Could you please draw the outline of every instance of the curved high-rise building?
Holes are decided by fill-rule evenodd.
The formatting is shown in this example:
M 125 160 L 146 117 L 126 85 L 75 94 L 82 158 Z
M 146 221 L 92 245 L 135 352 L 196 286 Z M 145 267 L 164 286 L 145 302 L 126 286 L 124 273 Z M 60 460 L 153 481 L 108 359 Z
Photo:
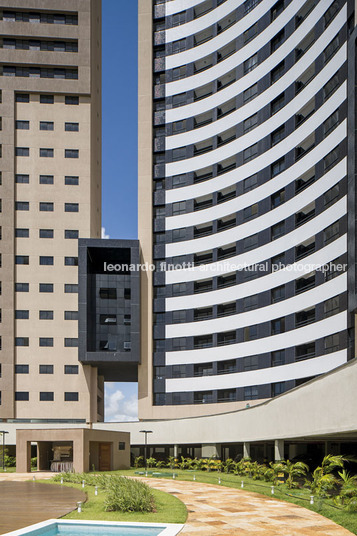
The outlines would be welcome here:
M 355 260 L 354 112 L 355 70 L 355 41 L 349 38 L 354 26 L 354 2 L 347 0 L 205 0 L 140 1 L 139 15 L 139 232 L 143 262 L 154 263 L 157 269 L 142 276 L 142 362 L 139 368 L 139 418 L 162 418 L 219 413 L 243 408 L 287 391 L 346 362 L 354 354 Z

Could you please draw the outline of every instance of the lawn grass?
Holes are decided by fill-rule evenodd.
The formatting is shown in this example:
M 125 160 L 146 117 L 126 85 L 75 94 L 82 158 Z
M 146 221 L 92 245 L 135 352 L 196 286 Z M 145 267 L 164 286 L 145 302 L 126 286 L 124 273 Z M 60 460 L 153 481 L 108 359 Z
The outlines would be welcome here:
M 73 487 L 84 491 L 88 497 L 88 501 L 82 505 L 82 513 L 74 511 L 64 516 L 64 519 L 101 520 L 112 521 L 160 523 L 185 523 L 187 516 L 186 506 L 177 498 L 167 493 L 152 489 L 156 506 L 156 512 L 149 513 L 133 512 L 122 512 L 118 511 L 112 512 L 108 512 L 104 510 L 104 500 L 105 494 L 103 490 L 98 489 L 98 495 L 95 496 L 93 486 L 85 486 L 84 490 L 80 484 L 64 483 L 63 486 Z M 48 480 L 42 480 L 45 483 L 60 485 L 59 483 Z
M 0 469 L 0 473 L 12 473 L 16 471 L 16 467 L 6 467 L 6 471 L 3 470 L 1 466 Z

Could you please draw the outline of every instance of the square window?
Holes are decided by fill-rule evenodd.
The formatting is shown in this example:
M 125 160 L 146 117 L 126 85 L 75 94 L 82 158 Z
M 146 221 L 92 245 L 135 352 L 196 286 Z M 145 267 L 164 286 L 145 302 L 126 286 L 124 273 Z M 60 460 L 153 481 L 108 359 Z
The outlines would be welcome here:
M 22 365 L 18 364 L 16 365 L 15 366 L 15 374 L 28 374 L 29 372 L 29 365 Z
M 79 183 L 79 177 L 77 176 L 65 176 L 65 185 L 78 185 Z
M 40 283 L 39 286 L 39 292 L 48 293 L 53 293 L 53 284 L 51 283 Z
M 79 399 L 79 393 L 77 392 L 65 392 L 64 395 L 64 400 L 67 401 L 78 401 Z
M 79 372 L 79 366 L 77 365 L 65 365 L 64 368 L 64 374 L 77 375 Z
M 54 183 L 54 179 L 53 175 L 40 175 L 39 178 L 39 183 L 42 184 L 52 184 Z
M 78 311 L 65 311 L 64 314 L 64 319 L 67 320 L 78 320 Z
M 255 98 L 258 93 L 258 87 L 256 83 L 249 88 L 244 91 L 243 95 L 243 99 L 244 103 L 248 102 L 254 98 Z
M 42 211 L 53 211 L 54 209 L 54 203 L 50 202 L 40 202 L 39 205 L 39 210 Z
M 39 313 L 39 319 L 42 320 L 53 320 L 54 316 L 54 312 L 51 310 L 40 310 Z
M 40 256 L 39 259 L 39 264 L 42 265 L 49 266 L 54 265 L 54 257 L 52 256 Z
M 54 122 L 50 121 L 40 121 L 39 125 L 39 129 L 42 130 L 49 131 L 53 131 L 54 129 Z
M 30 98 L 29 94 L 25 94 L 19 93 L 17 95 L 16 93 L 15 100 L 17 102 L 28 103 L 30 102 Z M 5 18 L 4 19 L 5 21 Z
M 16 228 L 15 231 L 15 237 L 18 238 L 28 238 L 29 236 L 29 229 L 23 228 Z
M 65 230 L 65 239 L 78 239 L 79 237 L 79 231 L 77 230 Z
M 258 114 L 256 113 L 245 120 L 244 119 L 243 127 L 244 133 L 246 133 L 253 129 L 257 126 L 258 120 Z
M 79 97 L 77 96 L 65 96 L 65 104 L 68 105 L 79 105 Z
M 55 366 L 46 364 L 47 365 L 39 365 L 39 374 L 53 374 L 54 372 L 54 367 Z
M 15 177 L 15 181 L 16 183 L 27 184 L 29 183 L 29 175 L 25 174 L 16 174 Z
M 29 265 L 29 256 L 20 255 L 16 255 L 15 258 L 15 264 L 18 265 Z
M 100 288 L 99 293 L 99 297 L 102 299 L 117 299 L 117 293 L 116 288 Z
M 49 337 L 40 337 L 39 340 L 39 346 L 42 347 L 53 347 L 53 338 Z
M 40 229 L 39 232 L 39 237 L 42 238 L 51 238 L 51 240 L 54 236 L 54 232 L 53 229 Z
M 271 176 L 273 177 L 285 170 L 285 157 L 282 157 L 271 165 Z
M 15 337 L 15 346 L 29 346 L 29 338 L 27 337 Z
M 79 123 L 74 123 L 66 122 L 65 125 L 65 131 L 79 132 Z
M 23 201 L 16 201 L 15 204 L 15 209 L 19 211 L 29 211 L 29 202 Z
M 15 392 L 15 401 L 29 401 L 29 392 L 26 392 L 19 391 Z
M 54 149 L 52 148 L 40 148 L 39 151 L 39 155 L 40 157 L 53 158 L 54 156 Z
M 54 401 L 54 393 L 52 392 L 40 392 L 39 395 L 39 400 L 42 401 Z
M 15 291 L 18 292 L 29 292 L 29 283 L 15 283 Z
M 78 338 L 65 338 L 64 341 L 64 346 L 67 347 L 78 347 Z
M 15 127 L 16 129 L 29 130 L 30 126 L 30 124 L 28 120 L 16 120 L 15 125 Z
M 67 293 L 78 293 L 78 284 L 65 284 L 64 287 L 64 292 Z
M 116 325 L 117 323 L 117 315 L 115 314 L 100 314 L 100 324 L 103 325 Z
M 28 147 L 16 147 L 15 150 L 15 156 L 22 157 L 28 157 L 30 151 Z
M 65 212 L 79 212 L 79 204 L 77 203 L 65 203 Z
M 65 256 L 64 261 L 65 266 L 78 266 L 78 257 L 66 257 Z
M 40 95 L 40 103 L 47 104 L 53 104 L 54 102 L 54 96 L 52 95 Z
M 77 149 L 65 149 L 65 158 L 79 158 L 79 150 Z
M 256 157 L 258 153 L 258 145 L 257 143 L 249 147 L 243 151 L 243 162 L 245 163 L 250 161 Z
M 15 313 L 15 319 L 29 319 L 29 311 L 27 310 L 16 310 Z
M 244 62 L 244 74 L 246 74 L 250 72 L 257 67 L 258 63 L 258 55 L 256 54 L 252 56 L 245 61 Z

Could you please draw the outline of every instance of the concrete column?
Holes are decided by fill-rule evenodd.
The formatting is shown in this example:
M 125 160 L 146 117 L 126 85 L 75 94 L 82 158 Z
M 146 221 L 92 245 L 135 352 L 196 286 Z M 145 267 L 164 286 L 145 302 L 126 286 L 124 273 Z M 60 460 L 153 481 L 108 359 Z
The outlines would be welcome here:
M 337 442 L 325 441 L 325 456 L 329 454 L 334 455 L 339 455 L 341 452 L 341 444 L 335 443 Z
M 202 452 L 201 456 L 204 458 L 212 458 L 210 457 L 220 458 L 221 454 L 221 445 L 217 444 L 202 444 Z
M 31 441 L 21 441 L 17 442 L 16 451 L 16 472 L 23 473 L 27 472 L 31 472 Z
M 178 458 L 178 450 L 179 446 L 177 445 L 178 444 L 174 445 L 174 458 Z
M 243 457 L 250 457 L 250 443 L 244 442 L 243 445 Z
M 84 440 L 84 435 L 80 429 L 74 437 L 73 442 L 73 470 L 77 473 L 85 472 L 86 468 L 89 464 L 89 453 L 87 454 L 84 449 L 85 449 Z
M 289 460 L 291 460 L 299 454 L 299 445 L 295 444 L 290 444 L 289 447 Z
M 274 443 L 274 457 L 275 461 L 278 461 L 284 459 L 284 440 L 280 439 L 276 439 Z

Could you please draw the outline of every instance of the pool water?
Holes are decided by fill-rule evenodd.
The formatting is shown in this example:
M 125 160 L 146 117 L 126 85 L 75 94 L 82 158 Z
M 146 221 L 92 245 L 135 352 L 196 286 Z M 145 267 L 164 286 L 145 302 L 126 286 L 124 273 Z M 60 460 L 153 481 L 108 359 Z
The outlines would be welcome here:
M 183 525 L 175 524 L 132 523 L 112 522 L 59 520 L 53 519 L 12 532 L 3 536 L 160 536 L 175 536 L 182 529 Z
M 41 536 L 79 536 L 83 535 L 88 536 L 153 536 L 158 536 L 163 531 L 163 527 L 124 526 L 114 526 L 82 525 L 70 525 L 56 524 L 58 525 L 47 532 L 41 533 Z M 36 536 L 40 536 L 36 532 Z
M 83 535 L 88 536 L 157 536 L 163 531 L 163 527 L 128 526 L 110 526 L 104 525 L 105 526 L 92 525 L 56 524 L 53 526 L 49 527 L 43 531 L 36 531 L 28 533 L 28 536 L 79 536 Z

